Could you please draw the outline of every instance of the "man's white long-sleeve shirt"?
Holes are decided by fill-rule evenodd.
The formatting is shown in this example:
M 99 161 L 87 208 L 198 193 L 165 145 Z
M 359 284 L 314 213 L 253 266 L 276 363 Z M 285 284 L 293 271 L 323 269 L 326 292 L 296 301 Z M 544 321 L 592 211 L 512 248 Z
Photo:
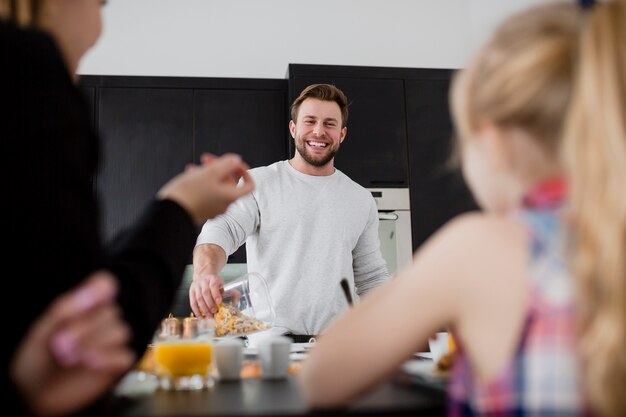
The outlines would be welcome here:
M 348 306 L 340 285 L 341 278 L 348 278 L 355 299 L 387 280 L 389 276 L 385 262 L 381 254 L 378 233 L 378 215 L 375 201 L 370 192 L 338 170 L 328 176 L 313 176 L 301 173 L 290 165 L 288 161 L 280 161 L 268 166 L 249 170 L 255 182 L 255 191 L 232 204 L 226 213 L 205 223 L 196 244 L 211 243 L 221 246 L 229 256 L 246 242 L 248 272 L 258 272 L 266 279 L 276 315 L 275 326 L 296 334 L 320 334 L 332 320 Z

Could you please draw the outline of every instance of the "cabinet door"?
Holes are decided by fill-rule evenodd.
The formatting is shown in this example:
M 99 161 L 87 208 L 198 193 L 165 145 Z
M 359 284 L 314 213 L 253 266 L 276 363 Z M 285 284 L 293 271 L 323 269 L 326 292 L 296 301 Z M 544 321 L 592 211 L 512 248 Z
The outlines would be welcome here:
M 243 90 L 194 90 L 194 135 L 195 145 L 194 158 L 197 162 L 202 152 L 209 152 L 219 155 L 229 152 L 238 153 L 251 168 L 270 164 L 288 158 L 288 117 L 285 91 Z
M 102 157 L 100 170 L 97 180 L 97 188 L 101 201 L 104 236 L 108 239 L 124 227 L 134 222 L 140 213 L 162 185 L 174 176 L 184 170 L 185 166 L 193 160 L 192 140 L 193 117 L 193 91 L 189 89 L 128 88 L 114 88 L 106 87 L 99 90 L 98 122 L 102 140 Z
M 443 79 L 406 80 L 408 140 L 409 149 L 411 210 L 413 246 L 414 251 L 434 232 L 446 222 L 457 214 L 477 208 L 459 170 L 451 162 L 453 148 L 452 127 L 448 104 L 449 78 Z
M 229 152 L 238 153 L 251 168 L 267 165 L 288 158 L 288 116 L 286 102 L 286 91 L 266 90 L 196 90 L 194 95 L 195 145 L 194 158 L 197 162 L 202 151 L 219 155 Z M 245 244 L 228 258 L 228 263 L 246 263 Z
M 335 166 L 356 182 L 367 188 L 399 188 L 408 187 L 408 171 L 405 115 L 404 82 L 400 79 L 318 76 L 305 76 L 295 75 L 292 85 L 294 89 L 289 96 L 297 97 L 304 88 L 313 83 L 325 83 L 334 84 L 346 94 L 349 102 L 349 114 L 347 126 L 347 135 L 335 159 Z M 294 151 L 293 141 L 290 139 L 290 150 L 292 156 Z

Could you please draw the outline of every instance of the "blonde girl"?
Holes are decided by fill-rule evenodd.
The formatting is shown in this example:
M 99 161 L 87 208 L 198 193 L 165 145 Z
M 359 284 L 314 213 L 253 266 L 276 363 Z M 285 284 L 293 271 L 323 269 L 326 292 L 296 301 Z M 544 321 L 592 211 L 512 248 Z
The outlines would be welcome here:
M 416 253 L 413 264 L 385 286 L 362 301 L 324 333 L 300 375 L 303 392 L 314 407 L 329 407 L 342 404 L 392 375 L 431 334 L 444 327 L 452 328 L 459 345 L 448 390 L 448 415 L 514 416 L 537 415 L 574 416 L 590 414 L 611 417 L 626 416 L 626 221 L 626 5 L 620 1 L 607 1 L 583 10 L 572 2 L 544 5 L 516 15 L 505 22 L 467 68 L 455 76 L 452 92 L 453 115 L 459 135 L 463 172 L 484 213 L 463 215 L 447 224 Z

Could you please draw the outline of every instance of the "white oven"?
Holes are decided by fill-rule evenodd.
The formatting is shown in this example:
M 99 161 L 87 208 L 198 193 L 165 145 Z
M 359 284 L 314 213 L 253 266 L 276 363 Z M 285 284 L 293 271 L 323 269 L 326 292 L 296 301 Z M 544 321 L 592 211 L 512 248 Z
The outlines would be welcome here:
M 410 263 L 413 253 L 411 227 L 410 196 L 408 188 L 370 188 L 369 190 L 376 201 L 379 215 L 379 234 L 382 256 L 386 260 L 389 273 L 392 275 L 400 269 Z

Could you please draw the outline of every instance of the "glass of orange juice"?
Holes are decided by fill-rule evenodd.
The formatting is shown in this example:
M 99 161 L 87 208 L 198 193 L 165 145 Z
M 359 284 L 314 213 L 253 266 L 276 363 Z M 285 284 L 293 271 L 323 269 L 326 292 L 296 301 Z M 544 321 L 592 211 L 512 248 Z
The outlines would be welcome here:
M 197 318 L 192 316 L 181 320 L 173 317 L 164 320 L 153 341 L 154 357 L 161 379 L 161 387 L 165 389 L 182 390 L 197 390 L 202 389 L 210 385 L 212 381 L 209 373 L 212 357 L 212 342 L 214 334 L 214 323 L 212 318 Z

